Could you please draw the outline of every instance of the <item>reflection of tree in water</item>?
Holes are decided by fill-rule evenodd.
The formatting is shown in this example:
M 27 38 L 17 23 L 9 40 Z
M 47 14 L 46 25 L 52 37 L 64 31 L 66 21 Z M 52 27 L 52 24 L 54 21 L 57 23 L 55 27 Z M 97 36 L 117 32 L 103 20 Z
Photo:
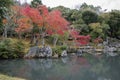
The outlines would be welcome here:
M 2 74 L 6 74 L 12 76 L 24 78 L 28 80 L 119 80 L 120 78 L 119 76 L 120 72 L 119 70 L 120 66 L 120 57 L 115 57 L 97 56 L 96 57 L 89 55 L 88 55 L 84 57 L 71 57 L 56 59 L 40 59 L 22 60 L 14 60 L 8 61 L 10 60 L 4 61 L 0 61 L 0 71 Z
M 96 80 L 120 80 L 120 75 L 119 77 L 120 71 L 119 72 L 120 64 L 120 60 L 119 62 L 120 58 L 119 56 L 113 57 L 109 57 L 103 56 L 99 58 L 96 58 L 96 62 L 95 60 L 89 60 L 91 61 L 90 64 L 91 62 L 91 67 L 90 71 L 93 73 L 96 78 Z M 91 58 L 94 59 L 94 58 L 95 57 Z
M 31 70 L 27 73 L 30 74 L 29 79 L 30 80 L 42 80 L 47 78 L 47 72 L 49 72 L 49 71 L 52 67 L 53 63 L 52 65 L 52 60 L 50 59 L 31 59 L 33 60 L 29 60 L 27 61 L 30 69 Z
M 115 56 L 117 57 L 110 57 L 106 58 L 106 62 L 109 62 L 106 64 L 108 64 L 110 68 L 108 72 L 108 75 L 106 75 L 110 78 L 112 79 L 110 80 L 120 80 L 120 69 L 119 71 L 120 67 L 120 56 Z

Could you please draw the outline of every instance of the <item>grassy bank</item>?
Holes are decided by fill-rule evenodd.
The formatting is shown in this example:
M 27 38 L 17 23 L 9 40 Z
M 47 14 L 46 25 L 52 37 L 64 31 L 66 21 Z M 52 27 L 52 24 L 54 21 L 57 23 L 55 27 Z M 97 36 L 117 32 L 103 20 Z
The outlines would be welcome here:
M 6 75 L 0 74 L 0 80 L 25 80 L 27 79 L 23 79 L 15 77 L 11 77 Z

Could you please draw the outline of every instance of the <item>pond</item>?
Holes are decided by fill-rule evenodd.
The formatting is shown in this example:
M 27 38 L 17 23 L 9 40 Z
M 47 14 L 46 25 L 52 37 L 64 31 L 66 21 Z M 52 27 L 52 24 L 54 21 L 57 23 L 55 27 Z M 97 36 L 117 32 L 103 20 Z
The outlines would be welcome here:
M 97 56 L 85 55 L 87 56 L 80 57 L 74 56 L 70 56 L 65 58 L 53 59 L 25 59 L 7 60 L 0 60 L 0 74 L 2 74 L 17 77 L 22 78 L 28 80 L 120 80 L 120 58 L 119 56 L 113 57 L 101 56 Z

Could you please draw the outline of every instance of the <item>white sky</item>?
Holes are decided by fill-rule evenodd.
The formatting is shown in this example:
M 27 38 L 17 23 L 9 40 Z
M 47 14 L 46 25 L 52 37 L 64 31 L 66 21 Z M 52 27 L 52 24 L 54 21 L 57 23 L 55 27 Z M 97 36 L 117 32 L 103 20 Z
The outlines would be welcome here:
M 42 3 L 48 7 L 55 7 L 60 5 L 71 8 L 74 8 L 75 6 L 76 5 L 84 3 L 84 2 L 90 5 L 91 4 L 95 6 L 101 6 L 103 10 L 106 9 L 111 10 L 112 9 L 116 9 L 120 10 L 120 0 L 42 0 Z M 33 1 L 31 0 L 26 0 L 28 2 Z M 25 0 L 21 0 L 21 2 L 24 1 L 25 1 Z

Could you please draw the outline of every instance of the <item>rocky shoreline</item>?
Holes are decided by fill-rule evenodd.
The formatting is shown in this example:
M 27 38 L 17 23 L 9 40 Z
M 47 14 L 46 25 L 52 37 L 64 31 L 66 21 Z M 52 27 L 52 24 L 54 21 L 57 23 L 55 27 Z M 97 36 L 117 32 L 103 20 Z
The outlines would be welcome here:
M 53 51 L 51 47 L 49 46 L 44 46 L 40 48 L 38 47 L 40 46 L 34 46 L 30 48 L 28 52 L 24 57 L 25 58 L 52 58 L 65 57 L 69 54 L 67 53 L 70 53 L 70 51 L 73 53 L 75 53 L 75 55 L 80 56 L 82 56 L 84 52 L 85 53 L 89 53 L 95 55 L 106 54 L 110 56 L 114 56 L 119 55 L 120 51 L 120 40 L 115 40 L 117 39 L 110 38 L 108 42 L 108 40 L 103 42 L 104 43 L 97 44 L 96 46 L 90 45 L 83 46 L 79 46 L 79 48 L 75 49 L 77 48 L 69 48 L 66 50 L 64 50 L 60 53 L 62 54 L 53 53 Z
M 27 59 L 34 58 L 56 58 L 63 57 L 67 57 L 68 54 L 73 54 L 73 53 L 68 53 L 67 50 L 63 50 L 61 54 L 60 55 L 58 54 L 53 54 L 52 48 L 49 46 L 44 47 L 40 48 L 37 46 L 33 46 L 35 47 L 31 47 L 28 53 L 29 54 L 27 54 L 23 57 Z M 105 46 L 102 48 L 96 48 L 92 46 L 83 46 L 85 47 L 81 47 L 77 48 L 75 52 L 74 52 L 74 55 L 78 56 L 82 56 L 84 53 L 88 53 L 93 55 L 97 55 L 106 54 L 110 56 L 114 56 L 119 55 L 120 51 L 119 52 L 120 48 L 120 45 L 119 47 Z

